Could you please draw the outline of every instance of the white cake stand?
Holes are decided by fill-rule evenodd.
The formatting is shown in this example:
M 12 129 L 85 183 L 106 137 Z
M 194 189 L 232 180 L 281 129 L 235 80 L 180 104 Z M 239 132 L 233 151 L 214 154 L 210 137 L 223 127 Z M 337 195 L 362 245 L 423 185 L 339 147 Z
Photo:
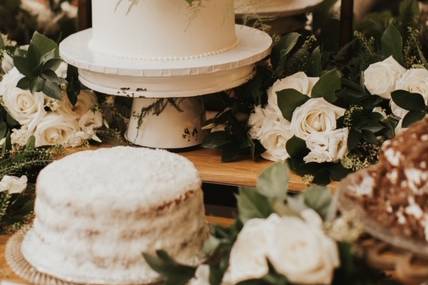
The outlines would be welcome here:
M 236 48 L 220 54 L 198 58 L 184 59 L 176 59 L 150 60 L 116 57 L 91 51 L 88 46 L 93 29 L 84 30 L 69 37 L 60 44 L 60 54 L 65 61 L 79 69 L 79 78 L 84 85 L 96 91 L 107 94 L 134 98 L 132 113 L 126 136 L 130 142 L 137 145 L 155 148 L 180 149 L 199 145 L 203 139 L 202 127 L 205 115 L 203 103 L 200 96 L 225 90 L 239 86 L 248 81 L 253 76 L 255 63 L 265 58 L 269 53 L 273 41 L 268 34 L 253 28 L 237 25 L 236 30 L 239 43 Z

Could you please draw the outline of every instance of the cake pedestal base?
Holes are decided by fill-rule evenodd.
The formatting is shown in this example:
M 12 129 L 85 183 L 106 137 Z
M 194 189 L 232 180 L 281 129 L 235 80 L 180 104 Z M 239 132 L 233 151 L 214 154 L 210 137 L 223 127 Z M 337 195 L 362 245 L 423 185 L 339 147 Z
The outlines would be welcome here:
M 202 129 L 205 118 L 205 112 L 202 97 L 189 97 L 187 98 L 170 98 L 158 99 L 136 98 L 133 102 L 132 113 L 127 132 L 125 136 L 128 141 L 135 145 L 153 148 L 174 149 L 182 149 L 192 147 L 201 144 L 204 137 L 204 133 Z

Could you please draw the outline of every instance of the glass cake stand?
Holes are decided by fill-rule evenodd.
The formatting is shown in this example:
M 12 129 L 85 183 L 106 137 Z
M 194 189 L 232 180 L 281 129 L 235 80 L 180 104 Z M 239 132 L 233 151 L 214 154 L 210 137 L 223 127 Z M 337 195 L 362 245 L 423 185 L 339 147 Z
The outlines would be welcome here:
M 21 250 L 21 246 L 26 235 L 32 226 L 28 225 L 17 232 L 7 241 L 5 252 L 5 258 L 7 263 L 11 269 L 16 275 L 32 284 L 41 285 L 103 285 L 107 284 L 124 285 L 135 285 L 133 284 L 112 282 L 108 280 L 100 280 L 92 282 L 86 282 L 76 281 L 73 277 L 65 278 L 58 278 L 46 273 L 42 268 L 38 268 L 27 261 L 23 255 Z M 156 283 L 144 284 L 147 285 L 159 285 L 163 283 Z
M 339 209 L 343 212 L 355 214 L 357 219 L 359 219 L 367 233 L 384 242 L 392 245 L 398 248 L 403 249 L 423 258 L 428 258 L 428 243 L 423 241 L 400 236 L 383 226 L 373 219 L 369 213 L 356 201 L 352 200 L 349 196 L 351 194 L 355 195 L 353 190 L 354 188 L 361 185 L 358 184 L 362 177 L 368 176 L 368 170 L 362 170 L 345 178 L 339 185 L 338 202 Z

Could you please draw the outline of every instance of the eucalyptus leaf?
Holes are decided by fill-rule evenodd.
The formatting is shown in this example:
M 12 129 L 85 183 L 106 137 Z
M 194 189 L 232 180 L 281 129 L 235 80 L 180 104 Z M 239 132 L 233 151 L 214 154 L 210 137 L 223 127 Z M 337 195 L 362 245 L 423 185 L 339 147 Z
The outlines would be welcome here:
M 426 112 L 424 111 L 410 111 L 410 112 L 406 114 L 406 115 L 403 119 L 402 126 L 403 128 L 407 128 L 413 124 L 414 123 L 421 120 L 426 116 Z
M 285 199 L 287 195 L 288 188 L 288 184 L 289 170 L 285 161 L 283 161 L 274 164 L 265 170 L 259 177 L 257 181 L 257 191 L 267 197 L 272 198 Z
M 45 80 L 44 82 L 43 89 L 42 88 L 43 93 L 50 97 L 55 99 L 60 100 L 62 99 L 62 95 L 61 90 L 58 84 L 55 82 L 49 80 Z
M 196 267 L 193 267 L 180 264 L 175 261 L 164 251 L 156 251 L 156 255 L 154 256 L 144 253 L 143 254 L 144 259 L 151 268 L 162 276 L 165 280 L 165 284 L 172 285 L 186 285 L 189 280 L 192 279 L 196 271 Z
M 392 100 L 400 107 L 406 110 L 413 111 L 422 111 L 426 109 L 425 101 L 422 95 L 415 93 L 411 93 L 407 91 L 403 90 L 397 90 L 392 93 Z
M 313 185 L 307 189 L 303 194 L 304 201 L 307 206 L 312 209 L 316 211 L 321 217 L 325 218 L 329 212 L 330 207 L 332 204 L 332 196 L 330 192 L 327 188 L 323 186 Z
M 302 105 L 310 99 L 309 97 L 305 95 L 294 89 L 287 89 L 277 92 L 277 98 L 278 106 L 282 113 L 285 119 L 291 121 L 294 112 L 296 108 Z
M 306 142 L 302 139 L 299 138 L 295 136 L 294 136 L 289 140 L 288 141 L 286 146 L 288 154 L 293 158 L 302 158 L 307 155 L 308 151 L 306 144 Z
M 239 213 L 239 219 L 244 223 L 251 219 L 258 218 L 266 218 L 270 216 L 274 212 L 271 203 L 267 197 L 259 193 L 256 189 L 252 188 L 240 188 L 240 192 L 237 197 L 237 201 Z
M 341 86 L 341 75 L 339 71 L 334 69 L 323 74 L 313 88 L 311 97 L 316 98 L 320 97 L 325 99 L 331 103 L 333 103 L 337 100 L 336 91 L 340 90 Z
M 402 63 L 403 61 L 403 40 L 402 36 L 400 32 L 397 28 L 394 23 L 390 23 L 390 24 L 385 31 L 382 36 L 381 40 L 382 52 L 383 52 L 385 56 L 390 56 L 392 55 L 398 62 Z
M 282 37 L 278 43 L 273 47 L 272 52 L 271 59 L 275 72 L 277 76 L 281 76 L 285 71 L 285 66 L 287 58 L 290 53 L 296 46 L 301 36 L 300 34 L 296 33 L 291 33 Z
M 25 76 L 32 76 L 34 67 L 27 59 L 27 58 L 20 56 L 16 56 L 13 58 L 15 67 L 17 68 L 19 72 Z
M 202 146 L 205 148 L 212 149 L 216 149 L 230 143 L 230 139 L 227 133 L 223 131 L 218 132 L 210 133 L 204 140 Z
M 49 59 L 51 59 L 55 57 L 59 57 L 58 49 L 58 45 L 54 41 L 39 33 L 35 32 L 30 43 L 28 50 L 28 57 L 32 63 L 41 64 L 45 62 Z

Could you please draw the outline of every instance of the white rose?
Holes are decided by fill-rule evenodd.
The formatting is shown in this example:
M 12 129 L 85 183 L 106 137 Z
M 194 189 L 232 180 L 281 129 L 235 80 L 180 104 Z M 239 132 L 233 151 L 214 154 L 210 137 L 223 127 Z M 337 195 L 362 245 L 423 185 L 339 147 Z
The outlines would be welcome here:
M 4 51 L 2 55 L 1 68 L 5 74 L 12 70 L 14 66 L 14 62 L 12 57 L 5 51 Z
M 275 122 L 267 130 L 263 132 L 260 138 L 260 142 L 266 150 L 262 155 L 262 157 L 268 160 L 275 161 L 282 161 L 287 159 L 290 157 L 287 151 L 286 147 L 287 143 L 293 136 L 288 122 L 286 123 Z
M 188 283 L 188 285 L 210 285 L 209 279 L 210 271 L 209 265 L 200 265 L 197 269 L 195 273 L 195 277 L 191 279 Z
M 415 68 L 409 70 L 397 81 L 396 86 L 396 90 L 403 90 L 408 91 L 412 93 L 417 93 L 423 96 L 427 101 L 428 95 L 428 71 L 424 68 Z
M 13 68 L 3 76 L 1 81 L 0 82 L 0 96 L 3 96 L 7 91 L 16 87 L 19 80 L 23 78 L 24 76 L 19 72 L 17 68 Z
M 336 243 L 329 237 L 324 232 L 322 228 L 322 222 L 319 216 L 312 210 L 305 210 L 302 214 L 303 220 L 296 217 L 282 217 L 274 216 L 270 218 L 273 227 L 275 232 L 272 236 L 273 240 L 269 245 L 268 257 L 277 272 L 282 274 L 288 278 L 290 282 L 300 284 L 331 284 L 335 270 L 339 265 L 338 249 Z
M 329 162 L 336 162 L 340 160 L 344 157 L 347 152 L 347 143 L 349 131 L 347 128 L 343 128 L 325 133 L 314 133 L 308 136 L 306 140 L 306 145 L 311 152 L 303 159 L 307 163 L 314 162 L 318 163 Z
M 256 106 L 252 114 L 250 115 L 248 123 L 250 127 L 250 131 L 249 132 L 250 136 L 254 139 L 260 139 L 264 133 L 272 127 L 276 123 L 286 122 L 286 120 L 274 110 L 271 106 L 267 106 L 265 109 L 260 106 Z
M 292 89 L 296 90 L 304 95 L 311 96 L 312 90 L 314 86 L 320 78 L 314 77 L 309 77 L 303 72 L 299 72 L 294 74 L 283 79 L 277 80 L 273 85 L 268 91 L 268 104 L 277 112 L 283 116 L 278 106 L 277 96 L 277 92 L 287 89 Z
M 248 280 L 261 278 L 268 274 L 269 270 L 267 260 L 268 244 L 273 233 L 273 229 L 267 220 L 261 219 L 253 219 L 246 222 L 237 239 L 230 253 L 229 265 L 227 279 L 230 283 L 234 284 Z
M 19 129 L 13 129 L 11 135 L 11 141 L 12 145 L 16 145 L 22 147 L 26 146 L 30 138 L 33 134 L 33 132 L 29 130 L 27 126 L 23 126 Z
M 0 182 L 0 193 L 3 192 L 7 192 L 10 194 L 17 194 L 21 193 L 27 188 L 27 184 L 28 180 L 26 176 L 25 175 L 20 177 L 9 176 L 5 175 Z
M 402 67 L 392 56 L 381 62 L 375 63 L 369 66 L 364 72 L 363 76 L 364 84 L 368 91 L 373 95 L 378 95 L 386 99 L 390 99 L 391 93 L 392 91 L 396 90 L 395 88 L 397 80 L 405 73 L 406 69 Z
M 336 129 L 337 123 L 337 119 L 344 115 L 345 109 L 336 106 L 328 102 L 323 98 L 314 98 L 309 100 L 301 106 L 297 107 L 293 113 L 291 124 L 291 128 L 294 135 L 306 141 L 308 136 L 315 133 L 325 133 Z
M 43 119 L 38 125 L 34 134 L 36 142 L 35 141 L 36 147 L 45 146 L 60 145 L 65 147 L 70 146 L 74 147 L 79 145 L 84 142 L 81 139 L 76 141 L 76 133 L 78 133 L 79 129 L 78 123 L 74 117 L 66 116 L 56 113 L 51 113 L 46 115 Z
M 229 263 L 228 278 L 234 284 L 246 280 L 262 278 L 269 272 L 268 259 L 277 272 L 287 277 L 291 282 L 301 284 L 330 284 L 332 280 L 334 271 L 339 265 L 338 251 L 336 243 L 323 232 L 321 218 L 312 210 L 306 210 L 301 213 L 302 219 L 295 217 L 280 217 L 276 214 L 271 215 L 268 219 L 254 219 L 247 222 L 238 237 L 231 251 Z

